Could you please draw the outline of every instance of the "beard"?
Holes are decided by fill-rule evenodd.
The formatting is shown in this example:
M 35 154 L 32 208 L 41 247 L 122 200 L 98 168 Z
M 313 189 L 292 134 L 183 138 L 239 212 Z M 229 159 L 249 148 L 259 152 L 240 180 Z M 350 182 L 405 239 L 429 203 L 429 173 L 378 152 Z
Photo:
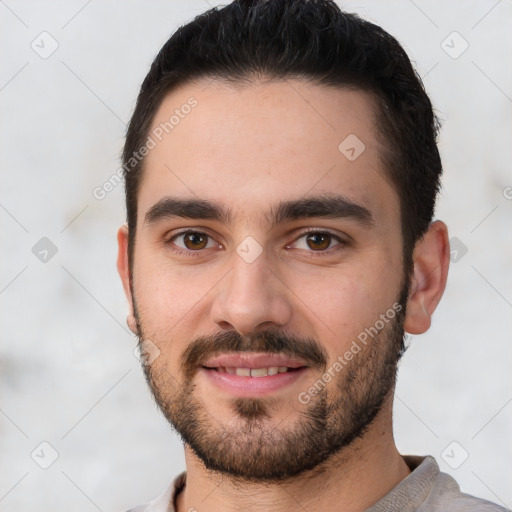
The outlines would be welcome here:
M 402 307 L 361 349 L 334 377 L 305 404 L 297 398 L 297 408 L 293 407 L 292 413 L 297 412 L 299 417 L 290 428 L 279 428 L 281 423 L 272 422 L 272 410 L 278 410 L 280 399 L 274 397 L 234 398 L 230 401 L 233 420 L 223 424 L 208 412 L 206 401 L 195 394 L 196 386 L 194 378 L 204 361 L 219 353 L 252 352 L 277 353 L 304 359 L 310 368 L 321 371 L 315 383 L 328 368 L 328 356 L 322 345 L 313 339 L 290 336 L 278 330 L 272 329 L 254 335 L 242 336 L 234 330 L 199 338 L 190 343 L 180 358 L 182 382 L 165 367 L 165 357 L 158 357 L 150 364 L 142 364 L 145 376 L 156 403 L 177 433 L 209 470 L 227 475 L 233 483 L 253 482 L 272 483 L 286 480 L 311 470 L 316 474 L 326 470 L 325 463 L 334 456 L 342 456 L 342 450 L 364 435 L 394 389 L 398 362 L 404 351 L 404 330 L 405 306 L 410 285 L 408 280 L 403 285 L 396 303 Z M 144 341 L 143 325 L 134 302 L 134 309 L 140 343 Z M 162 345 L 162 340 L 155 340 L 157 345 Z

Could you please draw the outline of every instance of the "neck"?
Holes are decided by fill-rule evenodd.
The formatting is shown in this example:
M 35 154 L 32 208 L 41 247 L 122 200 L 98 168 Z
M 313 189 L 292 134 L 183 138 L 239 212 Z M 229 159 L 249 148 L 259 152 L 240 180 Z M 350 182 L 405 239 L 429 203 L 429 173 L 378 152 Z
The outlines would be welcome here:
M 385 405 L 364 436 L 360 438 L 321 465 L 286 481 L 273 484 L 248 482 L 234 484 L 227 475 L 207 470 L 190 448 L 185 445 L 185 454 L 187 473 L 185 489 L 177 496 L 177 512 L 184 512 L 190 510 L 207 510 L 211 512 L 227 512 L 243 510 L 247 512 L 283 512 L 300 508 L 307 510 L 358 512 L 363 511 L 387 494 L 411 472 L 397 450 L 392 436 L 391 421 L 391 403 L 386 407 Z

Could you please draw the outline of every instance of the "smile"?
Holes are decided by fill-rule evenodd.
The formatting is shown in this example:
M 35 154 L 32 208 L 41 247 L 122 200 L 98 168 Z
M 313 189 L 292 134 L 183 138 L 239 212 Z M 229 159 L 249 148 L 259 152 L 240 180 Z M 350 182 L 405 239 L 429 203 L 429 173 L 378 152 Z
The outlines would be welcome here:
M 204 368 L 209 369 L 216 371 L 220 373 L 226 373 L 232 375 L 242 376 L 249 377 L 262 377 L 271 376 L 291 371 L 295 371 L 300 368 L 290 368 L 285 366 L 279 367 L 275 366 L 271 367 L 256 368 L 236 367 L 225 367 L 221 366 L 217 368 Z

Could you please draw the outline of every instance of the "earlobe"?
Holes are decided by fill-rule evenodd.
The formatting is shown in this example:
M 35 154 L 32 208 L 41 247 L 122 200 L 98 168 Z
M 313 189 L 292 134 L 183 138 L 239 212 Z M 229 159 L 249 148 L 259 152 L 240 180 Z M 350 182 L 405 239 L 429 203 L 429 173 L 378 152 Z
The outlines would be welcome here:
M 133 300 L 131 291 L 130 274 L 128 252 L 128 227 L 124 225 L 119 228 L 117 236 L 118 246 L 117 266 L 118 272 L 122 282 L 125 295 L 127 299 L 130 311 L 127 317 L 127 325 L 134 334 L 138 334 L 138 329 L 134 313 Z
M 441 220 L 431 223 L 425 235 L 417 242 L 413 256 L 414 266 L 404 325 L 404 330 L 411 334 L 421 334 L 428 330 L 431 324 L 431 318 L 444 292 L 446 285 L 450 256 L 447 226 Z
M 127 325 L 132 332 L 136 335 L 139 335 L 139 331 L 136 320 L 134 314 L 130 313 L 127 317 Z

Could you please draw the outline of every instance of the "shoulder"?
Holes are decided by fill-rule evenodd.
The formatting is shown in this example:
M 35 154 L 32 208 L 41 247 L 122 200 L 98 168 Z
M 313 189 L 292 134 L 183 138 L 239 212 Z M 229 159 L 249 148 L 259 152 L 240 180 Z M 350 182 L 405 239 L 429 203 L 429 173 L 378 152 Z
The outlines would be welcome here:
M 431 456 L 418 456 L 404 455 L 403 458 L 411 470 L 410 474 L 385 496 L 369 508 L 366 512 L 389 512 L 393 511 L 412 512 L 507 512 L 507 509 L 496 504 L 461 492 L 459 485 L 451 476 L 441 471 L 435 459 Z
M 507 512 L 508 509 L 489 501 L 461 492 L 459 485 L 454 478 L 447 474 L 440 471 L 437 463 L 433 457 L 427 455 L 418 468 L 420 472 L 428 469 L 431 476 L 435 475 L 428 495 L 422 505 L 418 508 L 418 512 L 444 512 L 448 510 L 451 512 Z
M 509 510 L 495 503 L 461 492 L 459 485 L 452 477 L 447 474 L 440 472 L 437 478 L 430 494 L 425 503 L 426 506 L 425 511 L 440 512 L 445 510 L 449 510 L 453 512 L 506 512 Z M 423 512 L 423 508 L 420 508 L 419 511 Z
M 176 476 L 165 490 L 155 499 L 145 504 L 137 506 L 124 512 L 174 512 L 175 510 L 174 506 L 176 495 L 182 490 L 185 485 L 186 479 L 186 471 L 184 471 Z

